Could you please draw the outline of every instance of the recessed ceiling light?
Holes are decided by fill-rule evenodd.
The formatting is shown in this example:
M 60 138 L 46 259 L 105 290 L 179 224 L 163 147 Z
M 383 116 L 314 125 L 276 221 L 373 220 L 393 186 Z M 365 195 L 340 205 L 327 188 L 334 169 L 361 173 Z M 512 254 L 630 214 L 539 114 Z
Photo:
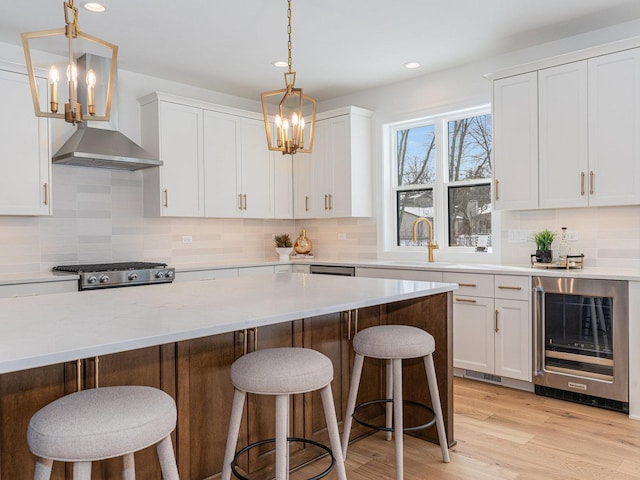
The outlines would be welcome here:
M 272 64 L 274 67 L 281 68 L 288 67 L 288 62 L 284 61 L 276 61 L 272 62 Z
M 89 11 L 94 12 L 101 13 L 105 11 L 106 9 L 104 5 L 100 3 L 96 2 L 84 2 L 83 4 L 82 2 L 82 7 Z
M 421 66 L 420 65 L 418 62 L 408 62 L 404 64 L 405 68 L 410 69 L 415 69 Z

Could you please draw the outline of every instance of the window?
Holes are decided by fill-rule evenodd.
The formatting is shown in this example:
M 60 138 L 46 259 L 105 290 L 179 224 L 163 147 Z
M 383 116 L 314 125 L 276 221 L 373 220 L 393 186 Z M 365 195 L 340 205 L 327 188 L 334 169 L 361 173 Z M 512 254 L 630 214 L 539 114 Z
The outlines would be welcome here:
M 423 222 L 417 228 L 417 241 L 413 242 L 413 225 L 416 219 L 424 216 L 433 223 L 434 236 L 442 247 L 468 251 L 477 245 L 480 235 L 490 243 L 492 226 L 491 189 L 491 117 L 488 106 L 476 109 L 452 114 L 440 115 L 389 126 L 393 175 L 389 176 L 395 205 L 394 211 L 395 249 L 400 250 L 419 245 L 426 245 L 428 241 L 428 229 Z

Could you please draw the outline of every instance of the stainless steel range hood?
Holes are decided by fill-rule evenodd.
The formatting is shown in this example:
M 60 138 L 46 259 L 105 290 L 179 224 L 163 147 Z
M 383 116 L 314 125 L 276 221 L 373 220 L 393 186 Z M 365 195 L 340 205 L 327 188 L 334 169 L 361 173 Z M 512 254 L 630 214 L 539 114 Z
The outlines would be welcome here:
M 116 131 L 88 127 L 81 123 L 75 132 L 52 158 L 52 163 L 59 164 L 129 170 L 136 170 L 163 165 L 163 162 L 154 157 L 120 132 Z
M 59 164 L 128 170 L 137 170 L 145 168 L 160 166 L 163 162 L 149 153 L 117 130 L 117 87 L 111 109 L 111 119 L 109 123 L 114 130 L 88 127 L 85 123 L 78 124 L 77 130 L 64 144 L 52 158 L 52 163 Z M 110 69 L 110 59 L 90 54 L 85 54 L 77 59 L 78 77 L 84 79 L 84 73 L 90 68 L 94 70 L 99 78 L 106 78 Z M 102 105 L 106 102 L 100 99 L 106 99 L 106 85 L 96 85 L 95 90 L 96 105 Z M 78 99 L 80 103 L 86 104 L 86 87 L 85 82 L 78 82 Z

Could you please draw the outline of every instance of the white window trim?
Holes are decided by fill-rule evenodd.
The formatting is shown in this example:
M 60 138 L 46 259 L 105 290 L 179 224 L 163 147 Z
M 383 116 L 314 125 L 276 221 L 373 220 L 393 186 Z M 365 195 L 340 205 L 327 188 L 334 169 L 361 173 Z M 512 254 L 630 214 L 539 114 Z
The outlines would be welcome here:
M 476 107 L 454 109 L 416 116 L 409 119 L 391 121 L 382 124 L 381 195 L 378 212 L 378 224 L 381 231 L 378 257 L 385 260 L 416 261 L 427 261 L 427 250 L 425 246 L 407 247 L 396 246 L 396 207 L 394 182 L 397 175 L 395 144 L 391 134 L 395 130 L 433 122 L 435 126 L 435 134 L 440 141 L 436 143 L 436 178 L 438 179 L 433 186 L 434 202 L 434 211 L 437 224 L 434 237 L 440 248 L 434 251 L 435 262 L 454 263 L 460 262 L 469 263 L 500 263 L 500 239 L 501 235 L 500 216 L 494 209 L 492 213 L 492 252 L 476 252 L 472 247 L 450 247 L 447 242 L 446 187 L 443 181 L 445 164 L 442 149 L 448 142 L 448 134 L 443 126 L 450 120 L 491 113 L 491 104 L 484 104 Z M 458 182 L 453 185 L 461 185 L 467 182 Z M 486 179 L 492 185 L 492 178 Z

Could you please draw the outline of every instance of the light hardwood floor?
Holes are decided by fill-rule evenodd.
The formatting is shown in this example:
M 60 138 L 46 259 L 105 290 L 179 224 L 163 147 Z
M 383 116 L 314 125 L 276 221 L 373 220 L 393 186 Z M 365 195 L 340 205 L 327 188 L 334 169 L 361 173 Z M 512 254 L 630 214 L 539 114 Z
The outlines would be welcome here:
M 601 409 L 538 396 L 534 394 L 471 380 L 456 378 L 454 386 L 455 430 L 457 444 L 450 449 L 451 460 L 449 464 L 442 463 L 439 446 L 421 441 L 405 435 L 405 480 L 530 480 L 640 480 L 640 421 L 630 420 L 626 415 Z M 378 433 L 350 445 L 346 465 L 349 480 L 395 480 L 395 459 L 393 443 L 385 441 L 383 433 Z M 313 473 L 314 466 L 310 466 L 295 475 L 291 478 L 309 478 Z M 334 471 L 327 478 L 336 479 Z

